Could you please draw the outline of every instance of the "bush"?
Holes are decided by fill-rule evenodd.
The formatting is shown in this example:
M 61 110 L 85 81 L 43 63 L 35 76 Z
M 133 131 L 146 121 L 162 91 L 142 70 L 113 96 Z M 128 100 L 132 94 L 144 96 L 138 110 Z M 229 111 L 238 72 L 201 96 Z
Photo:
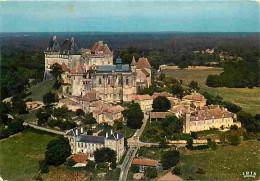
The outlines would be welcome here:
M 149 167 L 145 169 L 144 173 L 145 177 L 149 178 L 147 179 L 152 179 L 157 177 L 157 170 L 155 168 Z
M 215 150 L 219 147 L 218 146 L 215 141 L 211 141 L 211 139 L 208 139 L 208 141 L 207 146 L 213 150 Z
M 191 132 L 191 136 L 193 139 L 197 139 L 198 137 L 198 136 L 197 132 Z
M 238 126 L 236 125 L 231 125 L 230 130 L 237 130 L 238 128 Z
M 73 167 L 76 163 L 73 158 L 69 158 L 67 161 L 67 165 L 71 167 Z
M 115 161 L 113 161 L 110 166 L 112 169 L 115 169 L 117 165 Z
M 168 151 L 164 153 L 163 154 L 161 158 L 161 162 L 163 169 L 168 169 L 174 166 L 178 163 L 180 158 L 180 154 L 179 151 L 175 150 L 170 150 L 172 151 Z
M 156 98 L 155 98 L 152 105 L 153 111 L 154 112 L 164 112 L 168 111 L 171 107 L 171 104 L 169 100 L 164 96 L 160 96 Z
M 41 160 L 40 162 L 39 160 L 39 167 L 41 171 L 41 173 L 48 173 L 49 172 L 49 168 L 48 165 L 47 165 L 45 160 Z
M 88 162 L 86 166 L 86 171 L 90 173 L 91 171 L 91 173 L 95 171 L 95 169 L 96 163 L 94 161 L 88 160 L 86 161 Z
M 187 140 L 187 143 L 186 148 L 191 149 L 193 146 L 193 139 L 191 138 Z
M 205 174 L 205 172 L 202 168 L 198 168 L 196 172 L 198 174 Z
M 239 145 L 241 141 L 238 135 L 230 135 L 229 140 L 230 144 L 234 146 L 235 146 Z
M 131 168 L 132 172 L 135 173 L 139 173 L 139 166 L 135 165 L 132 165 Z
M 172 169 L 172 174 L 174 174 L 178 176 L 182 175 L 181 174 L 181 168 L 179 167 L 174 167 L 173 171 Z

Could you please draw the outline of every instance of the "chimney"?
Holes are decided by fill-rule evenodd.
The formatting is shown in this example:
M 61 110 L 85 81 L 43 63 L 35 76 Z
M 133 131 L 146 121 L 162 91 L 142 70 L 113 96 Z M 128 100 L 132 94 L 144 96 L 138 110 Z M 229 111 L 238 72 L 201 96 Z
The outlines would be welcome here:
M 81 133 L 83 134 L 84 130 L 82 126 L 80 129 L 81 129 Z
M 76 127 L 75 131 L 76 133 L 76 137 L 78 134 L 78 129 Z
M 108 138 L 108 132 L 106 132 L 106 138 Z

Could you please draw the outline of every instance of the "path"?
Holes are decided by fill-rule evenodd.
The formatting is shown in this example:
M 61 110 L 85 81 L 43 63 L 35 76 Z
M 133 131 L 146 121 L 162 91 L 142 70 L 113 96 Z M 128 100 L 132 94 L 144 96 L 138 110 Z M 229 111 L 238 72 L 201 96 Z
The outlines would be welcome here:
M 61 135 L 65 135 L 65 132 L 52 129 L 39 126 L 31 123 L 25 122 L 22 124 L 25 126 L 29 126 L 35 129 L 36 129 L 52 133 Z

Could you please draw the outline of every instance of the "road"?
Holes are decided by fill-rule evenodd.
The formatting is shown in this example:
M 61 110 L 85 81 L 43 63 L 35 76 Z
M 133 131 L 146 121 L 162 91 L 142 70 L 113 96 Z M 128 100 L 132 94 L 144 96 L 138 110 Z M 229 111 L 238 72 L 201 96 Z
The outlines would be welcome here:
M 147 121 L 149 117 L 148 115 L 144 114 L 143 124 L 142 125 L 140 129 L 136 131 L 136 136 L 134 136 L 128 139 L 127 141 L 128 143 L 129 149 L 122 164 L 121 169 L 119 180 L 123 180 L 123 181 L 127 179 L 128 172 L 134 158 L 139 147 L 146 145 L 146 143 L 143 143 L 139 141 L 139 138 L 142 134 L 146 125 Z
M 36 129 L 52 133 L 61 135 L 65 135 L 65 132 L 51 129 L 39 126 L 31 123 L 25 122 L 22 124 L 25 126 L 29 126 L 35 129 Z

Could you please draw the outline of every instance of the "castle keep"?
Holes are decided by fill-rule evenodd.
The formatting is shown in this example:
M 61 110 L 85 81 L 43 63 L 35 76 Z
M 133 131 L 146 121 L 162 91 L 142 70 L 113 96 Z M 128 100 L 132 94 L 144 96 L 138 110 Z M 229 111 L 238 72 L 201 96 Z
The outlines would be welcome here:
M 131 64 L 123 64 L 121 59 L 118 56 L 114 65 L 113 60 L 113 52 L 109 49 L 108 45 L 103 43 L 103 41 L 95 42 L 91 49 L 80 49 L 73 38 L 65 40 L 62 44 L 59 43 L 55 35 L 50 41 L 49 46 L 45 52 L 45 74 L 44 79 L 46 80 L 51 78 L 50 70 L 52 65 L 56 63 L 60 64 L 64 72 L 62 76 L 62 85 L 63 95 L 68 98 L 75 100 L 75 104 L 78 104 L 84 111 L 89 112 L 89 106 L 90 102 L 99 100 L 107 104 L 115 104 L 123 102 L 121 101 L 128 102 L 132 101 L 137 94 L 138 90 L 149 87 L 151 84 L 151 66 L 147 58 L 141 58 L 136 62 L 134 56 Z

